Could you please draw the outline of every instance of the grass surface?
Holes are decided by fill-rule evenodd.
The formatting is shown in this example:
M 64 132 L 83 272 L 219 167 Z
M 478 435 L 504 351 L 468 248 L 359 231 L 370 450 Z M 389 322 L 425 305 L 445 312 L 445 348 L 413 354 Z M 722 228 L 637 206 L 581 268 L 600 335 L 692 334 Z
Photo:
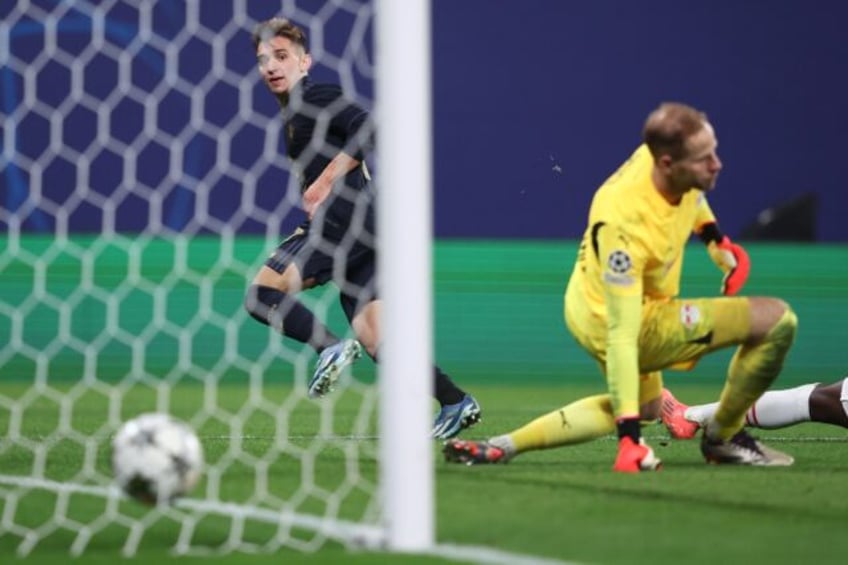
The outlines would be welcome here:
M 848 541 L 841 532 L 848 509 L 848 431 L 839 428 L 809 423 L 789 429 L 757 432 L 765 441 L 796 456 L 796 465 L 785 469 L 717 467 L 704 464 L 696 442 L 669 441 L 661 426 L 647 426 L 644 433 L 666 465 L 662 472 L 623 476 L 610 472 L 616 445 L 611 437 L 573 447 L 526 454 L 507 465 L 472 467 L 445 464 L 437 454 L 437 537 L 438 543 L 472 545 L 584 563 L 713 563 L 718 555 L 726 562 L 838 563 L 848 551 Z M 368 489 L 345 489 L 344 469 L 356 468 L 366 486 L 374 479 L 376 440 L 367 436 L 315 444 L 314 435 L 327 417 L 313 402 L 296 405 L 284 450 L 277 455 L 274 418 L 249 417 L 239 441 L 232 442 L 224 431 L 232 422 L 219 414 L 235 414 L 244 397 L 235 388 L 218 395 L 219 415 L 199 430 L 208 459 L 223 471 L 219 498 L 270 507 L 268 496 L 256 496 L 255 463 L 263 458 L 277 460 L 268 473 L 268 492 L 279 498 L 299 499 L 299 512 L 324 512 L 328 500 L 315 492 L 335 493 L 341 517 L 355 519 L 366 511 Z M 391 555 L 352 551 L 332 542 L 322 546 L 311 532 L 290 532 L 307 553 L 283 548 L 268 555 L 247 555 L 175 557 L 170 552 L 178 537 L 180 512 L 160 514 L 130 502 L 122 502 L 113 516 L 104 498 L 84 495 L 70 496 L 66 511 L 57 496 L 38 489 L 20 497 L 16 489 L 0 488 L 3 522 L 0 532 L 0 554 L 13 555 L 26 540 L 20 527 L 43 528 L 62 517 L 64 528 L 41 538 L 28 559 L 42 564 L 63 562 L 82 525 L 93 525 L 94 535 L 83 557 L 84 563 L 114 562 L 127 538 L 129 520 L 148 521 L 151 526 L 141 541 L 138 562 L 208 562 L 409 563 L 446 562 L 433 557 Z M 465 435 L 480 438 L 511 429 L 575 398 L 598 390 L 585 384 L 473 387 L 486 412 L 484 422 Z M 45 462 L 45 476 L 71 483 L 85 476 L 81 445 L 57 430 L 49 401 L 27 397 L 28 404 L 42 406 L 24 415 L 24 435 L 35 444 L 50 442 Z M 101 407 L 83 399 L 75 404 L 74 429 L 98 437 L 93 483 L 108 481 L 108 434 L 95 416 Z M 233 525 L 229 519 L 207 515 L 197 524 L 194 539 L 199 546 L 225 547 Z M 363 394 L 340 393 L 333 406 L 333 431 L 340 436 L 355 428 Z M 0 452 L 2 474 L 31 474 L 36 449 L 6 444 Z M 718 392 L 713 385 L 680 384 L 677 396 L 689 402 L 712 399 Z M 276 533 L 265 524 L 247 522 L 245 540 L 263 544 Z M 174 391 L 174 413 L 194 404 L 202 389 L 189 387 Z M 306 454 L 318 444 L 323 449 L 313 458 L 315 474 L 309 475 L 288 451 Z M 274 387 L 265 391 L 269 401 L 289 398 L 289 389 Z M 0 385 L 3 397 L 21 399 L 22 386 Z M 307 494 L 302 487 L 305 476 L 319 487 Z M 124 409 L 132 413 L 134 394 L 125 396 Z M 206 480 L 192 496 L 201 497 L 210 487 Z M 10 411 L 4 409 L 0 421 L 7 432 Z M 240 457 L 228 457 L 236 444 L 244 447 Z
M 263 508 L 330 515 L 352 521 L 373 520 L 376 473 L 374 365 L 366 358 L 356 365 L 357 384 L 319 403 L 291 393 L 290 383 L 303 385 L 314 361 L 313 351 L 280 337 L 249 318 L 242 305 L 246 284 L 275 242 L 256 238 L 168 238 L 79 236 L 67 240 L 27 236 L 3 246 L 0 255 L 0 475 L 41 478 L 102 488 L 110 482 L 108 443 L 121 421 L 144 411 L 164 409 L 191 422 L 200 435 L 210 467 L 190 500 L 212 499 Z M 611 472 L 616 443 L 609 438 L 569 448 L 527 454 L 505 466 L 465 467 L 442 463 L 436 443 L 437 539 L 440 544 L 463 544 L 584 563 L 842 563 L 848 544 L 842 531 L 848 503 L 848 433 L 842 429 L 810 424 L 759 435 L 796 457 L 796 465 L 783 470 L 705 466 L 696 442 L 670 442 L 661 428 L 649 425 L 644 433 L 666 465 L 663 472 L 622 477 Z M 578 242 L 441 241 L 434 247 L 435 351 L 439 364 L 483 403 L 485 421 L 467 434 L 476 439 L 507 431 L 579 397 L 603 390 L 596 366 L 567 333 L 562 318 L 562 295 Z M 308 563 L 436 563 L 439 558 L 356 552 L 300 528 L 276 530 L 257 520 L 240 522 L 231 515 L 194 514 L 181 506 L 163 514 L 114 497 L 29 491 L 0 484 L 0 562 L 31 546 L 28 559 L 37 563 L 66 563 L 73 544 L 89 539 L 81 563 L 114 563 L 138 526 L 145 525 L 135 562 Z M 791 303 L 800 320 L 799 333 L 777 387 L 837 379 L 848 367 L 844 322 L 848 315 L 848 246 L 751 244 L 748 248 L 754 265 L 745 294 L 779 296 Z M 704 358 L 693 374 L 666 373 L 666 381 L 684 402 L 707 401 L 717 398 L 731 349 Z M 721 277 L 696 241 L 686 259 L 682 288 L 683 296 L 714 296 Z M 328 287 L 302 296 L 340 335 L 349 329 L 338 307 L 336 291 Z M 171 555 L 186 517 L 197 518 L 190 540 L 208 553 L 184 558 Z M 276 549 L 275 538 L 284 537 L 302 549 Z M 219 556 L 220 550 L 234 547 L 243 552 Z
M 669 441 L 661 426 L 649 426 L 643 431 L 665 464 L 663 472 L 624 476 L 609 472 L 615 455 L 615 441 L 607 439 L 573 447 L 528 454 L 502 467 L 439 467 L 439 540 L 453 539 L 476 544 L 491 544 L 517 551 L 532 552 L 588 563 L 714 563 L 717 558 L 731 563 L 750 562 L 790 563 L 805 562 L 841 562 L 847 548 L 840 530 L 848 509 L 846 452 L 848 435 L 844 429 L 808 424 L 789 429 L 757 432 L 765 441 L 796 456 L 796 465 L 785 470 L 707 466 L 702 460 L 697 442 Z M 558 407 L 557 399 L 588 391 L 562 389 L 484 389 L 479 396 L 489 410 L 485 424 L 470 435 L 485 435 L 511 428 L 532 413 Z M 687 401 L 709 400 L 717 395 L 717 390 L 691 385 L 677 388 L 678 396 Z

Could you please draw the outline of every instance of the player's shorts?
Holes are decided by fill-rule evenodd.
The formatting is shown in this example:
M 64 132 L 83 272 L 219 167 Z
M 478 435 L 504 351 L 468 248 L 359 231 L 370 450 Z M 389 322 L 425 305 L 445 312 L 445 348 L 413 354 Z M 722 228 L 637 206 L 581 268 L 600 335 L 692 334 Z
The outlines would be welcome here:
M 666 369 L 691 369 L 704 354 L 742 342 L 750 332 L 750 304 L 748 298 L 736 297 L 720 297 L 721 298 L 674 299 L 659 301 L 647 301 L 643 304 L 642 319 L 638 345 L 639 353 L 640 373 L 645 374 Z M 568 304 L 566 322 L 571 332 L 579 343 L 604 366 L 606 359 L 606 321 L 588 314 L 588 310 L 582 307 Z
M 265 265 L 280 274 L 292 263 L 298 268 L 302 281 L 308 281 L 311 286 L 320 286 L 332 281 L 338 286 L 341 294 L 340 298 L 346 314 L 350 319 L 364 305 L 376 298 L 375 275 L 376 254 L 374 248 L 359 241 L 352 240 L 349 245 L 330 245 L 325 241 L 310 236 L 309 223 L 307 222 L 300 226 L 279 245 L 266 261 Z

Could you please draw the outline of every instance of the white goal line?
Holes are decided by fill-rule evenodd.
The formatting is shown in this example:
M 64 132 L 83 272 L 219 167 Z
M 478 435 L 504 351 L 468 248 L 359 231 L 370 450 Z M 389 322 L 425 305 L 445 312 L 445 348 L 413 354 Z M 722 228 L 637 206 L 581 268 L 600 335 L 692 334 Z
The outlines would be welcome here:
M 384 543 L 384 533 L 382 528 L 376 525 L 360 524 L 340 519 L 305 515 L 286 510 L 273 510 L 217 501 L 182 498 L 175 501 L 168 507 L 210 514 L 216 514 L 234 518 L 246 518 L 273 524 L 280 524 L 300 528 L 318 533 L 328 538 L 365 548 L 380 549 Z M 0 475 L 0 485 L 46 490 L 59 493 L 85 494 L 107 498 L 128 499 L 116 485 L 102 486 L 67 483 L 35 478 Z
M 182 498 L 170 505 L 178 509 L 208 514 L 216 514 L 234 518 L 246 518 L 273 524 L 283 524 L 318 533 L 330 539 L 363 549 L 377 551 L 384 550 L 386 545 L 384 529 L 377 525 L 362 524 L 334 518 L 321 518 L 282 510 L 278 511 L 216 501 Z M 575 563 L 516 553 L 507 552 L 487 547 L 455 544 L 437 544 L 432 548 L 419 553 L 437 557 L 487 565 L 576 565 Z M 75 483 L 61 483 L 56 481 L 0 474 L 0 485 L 28 489 L 40 489 L 59 493 L 92 495 L 104 498 L 125 499 L 130 501 L 116 485 L 105 486 L 87 485 Z

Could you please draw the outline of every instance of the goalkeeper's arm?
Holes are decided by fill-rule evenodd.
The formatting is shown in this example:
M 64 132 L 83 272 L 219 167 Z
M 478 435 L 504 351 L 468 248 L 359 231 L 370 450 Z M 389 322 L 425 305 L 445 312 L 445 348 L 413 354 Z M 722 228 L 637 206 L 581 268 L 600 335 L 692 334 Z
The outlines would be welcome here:
M 740 245 L 733 243 L 727 235 L 723 234 L 715 221 L 703 225 L 698 233 L 701 240 L 706 244 L 710 256 L 713 261 L 724 274 L 721 290 L 722 295 L 734 295 L 739 292 L 747 280 L 750 270 L 750 260 L 748 254 Z

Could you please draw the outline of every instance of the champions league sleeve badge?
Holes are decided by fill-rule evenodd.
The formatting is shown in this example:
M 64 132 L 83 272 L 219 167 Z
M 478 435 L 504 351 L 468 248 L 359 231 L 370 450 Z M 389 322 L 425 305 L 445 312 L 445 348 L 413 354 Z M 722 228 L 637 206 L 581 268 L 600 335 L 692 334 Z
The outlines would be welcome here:
M 632 266 L 632 261 L 630 256 L 626 251 L 618 249 L 611 252 L 608 257 L 606 264 L 607 268 L 604 273 L 604 279 L 611 284 L 622 285 L 626 286 L 633 283 L 633 277 L 628 274 Z

